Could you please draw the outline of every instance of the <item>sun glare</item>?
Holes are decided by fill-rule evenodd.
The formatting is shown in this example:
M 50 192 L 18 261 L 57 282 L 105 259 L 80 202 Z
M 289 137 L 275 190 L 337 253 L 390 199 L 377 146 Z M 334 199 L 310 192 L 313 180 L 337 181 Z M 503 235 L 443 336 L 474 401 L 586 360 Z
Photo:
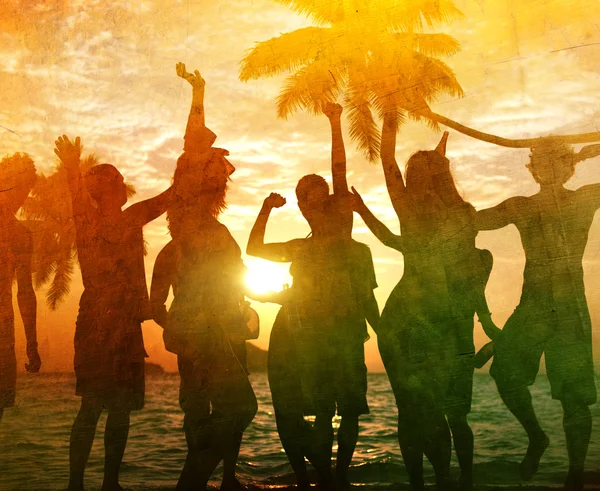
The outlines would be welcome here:
M 246 284 L 253 292 L 261 294 L 272 292 L 278 292 L 283 290 L 284 284 L 291 284 L 291 277 L 289 274 L 289 264 L 283 263 L 276 263 L 259 259 L 249 259 L 245 262 L 248 269 L 246 276 Z

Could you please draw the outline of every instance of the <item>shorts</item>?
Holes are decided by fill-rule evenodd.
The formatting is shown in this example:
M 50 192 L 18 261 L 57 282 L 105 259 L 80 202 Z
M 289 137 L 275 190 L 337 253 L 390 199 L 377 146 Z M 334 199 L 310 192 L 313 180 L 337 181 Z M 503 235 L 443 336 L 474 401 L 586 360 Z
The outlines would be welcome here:
M 268 368 L 269 380 L 275 411 L 291 413 L 301 410 L 304 415 L 328 414 L 333 417 L 336 413 L 341 416 L 358 416 L 369 413 L 366 396 L 367 388 L 367 370 L 364 361 L 364 337 L 359 329 L 354 329 L 353 321 L 339 321 L 335 327 L 343 330 L 346 326 L 348 335 L 342 339 L 335 335 L 336 331 L 320 324 L 315 328 L 304 328 L 293 333 L 288 324 L 287 308 L 283 307 L 278 314 L 272 330 L 269 349 Z
M 226 351 L 220 350 L 216 353 L 211 353 L 209 348 L 199 356 L 192 358 L 180 355 L 178 359 L 178 365 L 180 376 L 180 391 L 179 395 L 180 405 L 186 416 L 193 416 L 192 420 L 211 417 L 213 421 L 218 419 L 230 421 L 239 431 L 243 431 L 251 422 L 257 411 L 257 402 L 253 389 L 243 368 L 231 350 Z
M 568 305 L 545 310 L 538 309 L 530 300 L 518 306 L 495 341 L 495 356 L 489 372 L 501 390 L 533 385 L 538 372 L 541 355 L 545 354 L 546 370 L 554 399 L 574 401 L 586 405 L 593 405 L 597 400 L 592 354 L 591 329 L 588 311 Z

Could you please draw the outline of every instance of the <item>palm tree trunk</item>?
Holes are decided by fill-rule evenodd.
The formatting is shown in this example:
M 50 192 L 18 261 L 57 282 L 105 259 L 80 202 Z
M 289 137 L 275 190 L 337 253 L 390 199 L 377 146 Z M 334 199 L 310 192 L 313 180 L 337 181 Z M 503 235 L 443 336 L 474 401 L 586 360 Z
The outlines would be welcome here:
M 583 133 L 570 135 L 562 135 L 520 139 L 513 139 L 505 138 L 479 131 L 461 124 L 446 117 L 429 111 L 423 111 L 421 115 L 435 122 L 453 129 L 466 135 L 477 139 L 483 141 L 510 148 L 531 148 L 536 146 L 542 140 L 547 139 L 568 144 L 587 143 L 600 141 L 600 132 Z

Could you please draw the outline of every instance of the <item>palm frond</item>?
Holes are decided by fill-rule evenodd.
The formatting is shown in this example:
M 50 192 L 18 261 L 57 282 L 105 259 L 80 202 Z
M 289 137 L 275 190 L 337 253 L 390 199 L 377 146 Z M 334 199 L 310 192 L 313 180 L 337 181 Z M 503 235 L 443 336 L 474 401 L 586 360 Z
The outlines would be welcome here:
M 278 3 L 288 7 L 294 11 L 311 19 L 318 25 L 325 25 L 342 21 L 345 13 L 344 4 L 344 0 L 274 0 Z
M 320 60 L 313 62 L 299 70 L 285 80 L 284 85 L 277 99 L 277 109 L 278 117 L 285 119 L 292 113 L 300 109 L 306 109 L 314 114 L 319 114 L 324 103 L 336 101 L 344 81 L 344 74 L 338 70 L 327 61 Z
M 438 24 L 448 24 L 456 20 L 463 18 L 464 14 L 457 8 L 453 0 L 376 0 L 379 5 L 379 11 L 385 19 L 385 23 L 389 29 L 407 32 L 422 31 L 427 26 L 431 28 Z
M 242 82 L 263 77 L 274 76 L 287 71 L 294 71 L 311 62 L 332 42 L 331 35 L 331 29 L 316 27 L 306 27 L 279 36 L 263 42 L 257 43 L 254 48 L 248 50 L 241 62 L 239 77 Z
M 380 134 L 378 126 L 373 117 L 370 107 L 370 100 L 371 94 L 368 83 L 359 71 L 350 74 L 345 94 L 345 106 L 347 113 L 347 117 L 350 123 L 350 135 L 352 140 L 356 142 L 360 150 L 364 151 L 368 160 L 372 162 L 378 159 L 380 143 Z
M 46 295 L 47 302 L 52 310 L 55 310 L 59 304 L 63 301 L 70 291 L 70 283 L 73 275 L 74 267 L 74 256 L 72 251 L 64 250 L 59 260 L 56 265 L 54 277 L 51 285 Z
M 125 184 L 126 188 L 127 198 L 129 199 L 135 196 L 137 192 L 133 184 L 126 182 Z
M 444 34 L 403 33 L 393 33 L 392 36 L 396 42 L 396 49 L 416 51 L 426 56 L 434 57 L 441 56 L 450 56 L 460 51 L 461 47 L 459 42 L 451 36 Z

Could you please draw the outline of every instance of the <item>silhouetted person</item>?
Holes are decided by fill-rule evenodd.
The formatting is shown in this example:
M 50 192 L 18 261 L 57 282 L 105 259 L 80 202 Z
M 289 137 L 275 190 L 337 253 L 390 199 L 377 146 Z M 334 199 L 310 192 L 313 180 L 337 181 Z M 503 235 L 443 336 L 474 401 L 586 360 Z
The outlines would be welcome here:
M 540 192 L 530 197 L 513 197 L 492 208 L 478 212 L 475 226 L 482 230 L 498 229 L 512 223 L 518 228 L 526 257 L 523 288 L 520 303 L 494 342 L 495 356 L 490 371 L 495 380 L 502 399 L 524 428 L 529 438 L 529 446 L 520 468 L 523 479 L 529 480 L 537 470 L 542 455 L 550 442 L 537 421 L 528 387 L 534 383 L 539 367 L 541 355 L 545 354 L 546 368 L 552 391 L 552 397 L 561 401 L 564 413 L 564 427 L 570 466 L 565 489 L 583 490 L 583 469 L 591 432 L 591 415 L 588 406 L 596 402 L 592 352 L 591 324 L 584 289 L 582 259 L 593 217 L 600 204 L 600 184 L 587 185 L 575 191 L 563 187 L 573 174 L 577 162 L 600 154 L 600 145 L 587 146 L 577 154 L 568 145 L 557 143 L 549 138 L 532 150 L 529 169 L 534 179 L 540 186 Z
M 104 439 L 105 446 L 104 491 L 122 490 L 117 479 L 127 440 L 131 410 L 140 410 L 144 403 L 144 359 L 146 355 L 142 335 L 141 322 L 151 317 L 144 268 L 142 227 L 165 212 L 171 193 L 170 189 L 156 197 L 133 205 L 122 211 L 127 200 L 125 183 L 122 176 L 114 166 L 107 164 L 96 165 L 83 177 L 80 172 L 81 147 L 79 137 L 73 142 L 64 136 L 57 139 L 55 152 L 66 167 L 77 237 L 77 249 L 84 289 L 80 302 L 75 334 L 75 354 L 74 365 L 77 382 L 76 394 L 82 397 L 81 407 L 72 428 L 70 446 L 70 472 L 69 491 L 82 490 L 85 467 L 90 453 L 98 420 L 103 409 L 109 410 Z
M 177 66 L 177 73 L 193 86 L 193 100 L 185 138 L 184 152 L 178 161 L 173 183 L 174 197 L 167 214 L 172 240 L 160 251 L 155 264 L 151 288 L 151 298 L 154 318 L 164 329 L 165 348 L 177 355 L 181 380 L 180 405 L 184 412 L 184 427 L 188 449 L 186 461 L 177 486 L 178 490 L 205 489 L 209 479 L 220 461 L 225 462 L 221 490 L 246 489 L 236 480 L 235 469 L 244 430 L 251 422 L 257 410 L 257 401 L 247 376 L 245 364 L 245 340 L 251 337 L 240 309 L 244 304 L 244 283 L 245 267 L 242 261 L 240 248 L 226 227 L 217 220 L 224 207 L 228 180 L 234 169 L 225 157 L 227 151 L 211 147 L 217 137 L 205 126 L 203 105 L 205 82 L 197 71 L 191 76 L 180 62 Z M 174 300 L 167 314 L 165 304 L 171 286 L 174 294 Z
M 367 209 L 359 195 L 355 192 L 354 207 L 381 242 L 403 253 L 405 266 L 402 279 L 392 292 L 383 311 L 377 334 L 380 352 L 398 405 L 398 436 L 402 454 L 412 487 L 416 490 L 423 489 L 423 457 L 424 453 L 434 467 L 438 489 L 447 489 L 451 450 L 450 434 L 445 414 L 451 424 L 460 465 L 462 487 L 472 487 L 473 434 L 466 420 L 471 404 L 473 368 L 473 314 L 476 310 L 486 329 L 496 329 L 491 320 L 483 291 L 491 268 L 491 254 L 474 248 L 477 230 L 469 226 L 476 212 L 457 192 L 445 154 L 445 135 L 435 151 L 417 152 L 407 162 L 406 185 L 396 163 L 394 152 L 396 133 L 393 125 L 384 125 L 381 154 L 388 191 L 402 226 L 402 236 L 396 236 Z
M 249 238 L 247 253 L 272 261 L 291 262 L 290 272 L 294 279 L 292 287 L 279 298 L 283 306 L 277 317 L 271 333 L 268 364 L 269 380 L 280 438 L 301 488 L 309 487 L 304 457 L 308 458 L 318 470 L 322 483 L 329 486 L 333 431 L 331 422 L 336 410 L 341 417 L 336 468 L 337 480 L 342 487 L 349 487 L 348 470 L 358 437 L 359 415 L 369 413 L 366 397 L 367 381 L 364 360 L 364 342 L 368 337 L 365 319 L 376 328 L 379 314 L 373 293 L 376 283 L 371 254 L 368 247 L 351 239 L 352 211 L 346 179 L 346 163 L 340 123 L 341 106 L 330 104 L 324 110 L 330 120 L 332 129 L 332 167 L 334 194 L 330 196 L 327 182 L 318 175 L 309 175 L 302 178 L 295 189 L 299 208 L 311 227 L 312 237 L 305 239 L 297 239 L 284 243 L 263 243 L 266 226 L 271 209 L 286 204 L 282 197 L 273 193 L 265 201 Z M 304 415 L 315 415 L 314 429 L 303 420 Z
M 28 364 L 25 365 L 28 372 L 39 372 L 41 365 L 36 334 L 36 297 L 32 284 L 31 261 L 33 247 L 31 233 L 16 217 L 16 213 L 24 203 L 32 188 L 36 178 L 36 171 L 32 159 L 26 154 L 17 153 L 11 156 L 4 157 L 0 163 L 0 420 L 5 408 L 13 406 L 15 401 L 16 381 L 16 366 L 14 320 L 12 289 L 15 274 L 18 287 L 17 300 L 26 335 Z

